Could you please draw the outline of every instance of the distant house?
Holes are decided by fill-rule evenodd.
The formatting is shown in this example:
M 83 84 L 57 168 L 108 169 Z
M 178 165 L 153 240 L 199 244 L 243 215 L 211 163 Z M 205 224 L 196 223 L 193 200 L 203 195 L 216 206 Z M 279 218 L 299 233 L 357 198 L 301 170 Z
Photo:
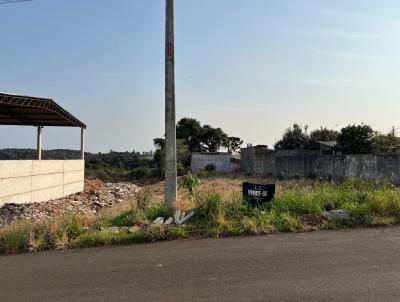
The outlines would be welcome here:
M 192 153 L 191 160 L 191 170 L 194 174 L 202 170 L 206 170 L 208 168 L 213 167 L 214 171 L 218 173 L 229 173 L 240 169 L 240 160 L 231 157 L 233 156 L 229 153 L 221 152 L 210 153 L 204 152 L 199 153 Z
M 320 154 L 323 155 L 335 155 L 335 153 L 337 142 L 335 141 L 318 141 L 317 143 L 319 144 L 320 148 Z

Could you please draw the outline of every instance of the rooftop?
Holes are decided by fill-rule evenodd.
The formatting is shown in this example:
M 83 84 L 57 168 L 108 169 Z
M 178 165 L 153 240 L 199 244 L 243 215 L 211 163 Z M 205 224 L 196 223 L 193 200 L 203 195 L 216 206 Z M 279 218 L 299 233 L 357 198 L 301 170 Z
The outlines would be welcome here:
M 71 114 L 56 103 L 52 99 L 28 96 L 16 95 L 4 93 L 0 93 L 0 125 L 12 125 L 35 126 L 51 126 L 74 127 L 86 128 L 86 125 L 80 121 Z
M 316 143 L 320 143 L 318 144 L 323 145 L 331 147 L 335 147 L 337 144 L 337 142 L 335 141 L 319 141 Z

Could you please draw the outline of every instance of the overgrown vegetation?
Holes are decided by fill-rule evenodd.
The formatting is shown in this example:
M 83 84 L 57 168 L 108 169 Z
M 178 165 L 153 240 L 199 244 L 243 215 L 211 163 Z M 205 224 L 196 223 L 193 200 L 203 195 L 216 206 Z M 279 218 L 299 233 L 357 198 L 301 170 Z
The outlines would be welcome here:
M 50 249 L 63 249 L 77 247 L 86 247 L 113 244 L 123 244 L 183 238 L 191 236 L 233 236 L 245 234 L 267 234 L 279 232 L 307 231 L 359 226 L 380 226 L 398 224 L 400 220 L 400 189 L 390 183 L 379 181 L 367 181 L 356 179 L 341 183 L 325 182 L 318 183 L 306 182 L 281 183 L 276 197 L 271 203 L 262 207 L 252 207 L 243 203 L 241 196 L 233 192 L 229 197 L 213 192 L 206 192 L 195 190 L 197 181 L 188 180 L 187 191 L 193 191 L 191 204 L 196 215 L 184 226 L 157 226 L 150 223 L 159 216 L 167 218 L 173 215 L 172 211 L 159 204 L 154 204 L 151 190 L 143 189 L 132 201 L 128 210 L 114 216 L 104 214 L 94 217 L 72 215 L 61 218 L 51 223 L 16 223 L 0 229 L 0 254 L 40 251 Z M 329 220 L 321 213 L 336 209 L 344 209 L 350 212 L 350 220 Z
M 349 125 L 343 128 L 339 132 L 335 130 L 326 128 L 322 128 L 314 130 L 308 133 L 308 126 L 302 127 L 298 124 L 294 124 L 293 127 L 287 128 L 283 134 L 281 139 L 277 141 L 274 147 L 276 150 L 283 149 L 303 149 L 318 150 L 320 147 L 317 141 L 337 141 L 336 151 L 342 152 L 344 154 L 373 154 L 394 153 L 400 144 L 400 138 L 396 137 L 394 129 L 390 134 L 383 134 L 373 130 L 370 126 L 365 124 L 355 125 Z

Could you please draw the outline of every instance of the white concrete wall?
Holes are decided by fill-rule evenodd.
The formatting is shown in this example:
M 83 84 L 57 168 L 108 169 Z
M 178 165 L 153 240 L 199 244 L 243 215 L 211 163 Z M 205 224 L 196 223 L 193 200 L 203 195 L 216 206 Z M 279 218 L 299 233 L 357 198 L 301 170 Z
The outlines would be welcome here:
M 41 202 L 55 199 L 75 193 L 83 191 L 84 187 L 84 160 L 18 160 L 14 161 L 10 160 L 4 160 L 0 162 L 0 206 L 5 203 L 18 203 Z
M 194 174 L 205 168 L 207 165 L 212 164 L 216 167 L 216 172 L 221 173 L 227 173 L 231 172 L 231 163 L 230 161 L 231 155 L 227 153 L 192 153 L 191 158 L 191 169 Z

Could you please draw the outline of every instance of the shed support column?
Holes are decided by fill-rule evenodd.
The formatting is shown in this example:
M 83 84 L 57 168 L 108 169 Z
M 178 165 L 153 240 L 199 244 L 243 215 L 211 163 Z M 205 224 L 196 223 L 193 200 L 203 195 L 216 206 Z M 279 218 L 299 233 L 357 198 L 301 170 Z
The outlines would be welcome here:
M 37 160 L 41 160 L 42 158 L 42 132 L 43 126 L 37 126 Z
M 85 130 L 82 126 L 81 131 L 81 140 L 80 145 L 81 159 L 84 160 L 85 156 L 85 136 L 84 138 L 85 132 Z

